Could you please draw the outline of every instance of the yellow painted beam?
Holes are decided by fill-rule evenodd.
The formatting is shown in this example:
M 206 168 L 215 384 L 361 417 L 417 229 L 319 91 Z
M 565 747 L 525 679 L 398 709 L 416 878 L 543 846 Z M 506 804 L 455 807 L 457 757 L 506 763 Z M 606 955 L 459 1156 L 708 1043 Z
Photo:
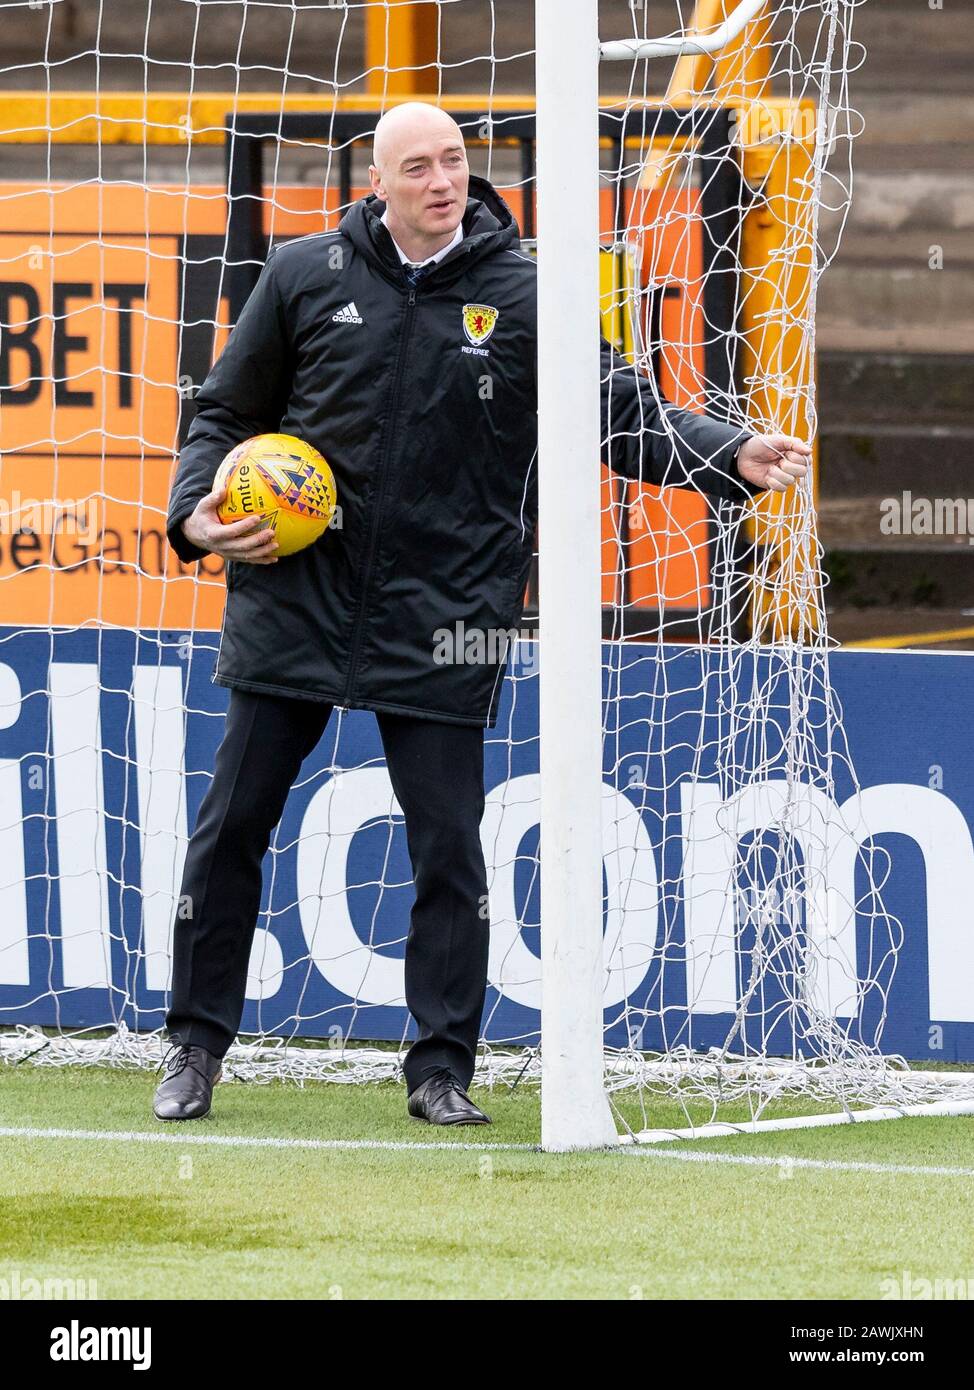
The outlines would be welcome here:
M 714 96 L 728 104 L 748 102 L 764 96 L 770 91 L 771 74 L 773 5 L 766 4 L 765 9 L 717 54 L 714 66 Z M 721 0 L 721 9 L 717 22 L 721 22 L 736 8 L 737 0 Z
M 434 3 L 371 3 L 365 7 L 367 88 L 373 99 L 377 96 L 429 95 L 439 92 L 440 75 L 437 63 L 439 48 L 439 6 Z
M 764 12 L 751 22 L 717 54 L 684 54 L 675 60 L 667 86 L 667 98 L 672 101 L 705 98 L 711 75 L 714 83 L 708 95 L 728 104 L 752 99 L 769 91 L 771 60 L 770 30 L 773 18 L 773 7 L 769 4 Z M 686 27 L 687 34 L 704 34 L 710 32 L 726 20 L 736 7 L 739 0 L 696 0 L 694 11 Z
M 702 94 L 713 68 L 714 58 L 708 54 L 684 54 L 675 59 L 666 93 L 672 98 L 692 98 Z M 696 0 L 693 14 L 686 26 L 686 34 L 701 34 L 712 30 L 727 17 L 723 9 L 724 0 Z
M 974 627 L 966 627 L 862 640 L 843 644 L 843 649 L 893 649 L 920 646 L 938 642 L 966 640 L 974 638 Z
M 715 71 L 714 58 L 708 54 L 685 54 L 675 59 L 666 90 L 666 100 L 673 105 L 687 105 L 705 100 L 704 93 L 711 73 Z M 682 151 L 686 142 L 681 140 L 659 138 L 652 141 L 641 171 L 639 186 L 644 191 L 661 191 L 668 186 L 675 171 L 680 166 Z M 714 28 L 727 17 L 723 7 L 728 0 L 696 0 L 693 14 L 687 26 L 687 33 L 704 33 Z
M 610 247 L 601 247 L 599 259 L 600 307 L 601 331 L 609 343 L 620 353 L 631 360 L 634 352 L 633 317 L 632 312 L 634 288 L 638 275 L 633 249 L 623 244 Z
M 227 112 L 372 112 L 383 105 L 374 94 L 292 94 L 282 97 L 280 92 L 232 93 L 167 93 L 66 91 L 52 94 L 41 92 L 7 92 L 0 103 L 0 143 L 27 144 L 123 144 L 184 145 L 190 136 L 194 144 L 223 144 Z M 442 97 L 440 104 L 461 112 L 497 112 L 534 109 L 534 96 L 473 94 Z M 428 92 L 399 93 L 384 105 L 391 106 L 410 99 L 429 100 Z
M 0 143 L 25 144 L 125 144 L 182 145 L 190 136 L 194 144 L 223 144 L 227 112 L 369 112 L 409 100 L 429 100 L 429 94 L 418 92 L 397 94 L 385 104 L 369 93 L 334 95 L 322 93 L 292 94 L 282 97 L 281 92 L 207 93 L 121 91 L 117 92 L 67 91 L 55 93 L 22 91 L 5 93 L 0 104 Z M 438 104 L 460 112 L 491 113 L 534 109 L 534 94 L 443 94 Z M 768 127 L 776 130 L 789 127 L 794 108 L 812 104 L 769 96 L 760 102 Z M 654 110 L 665 104 L 685 109 L 691 102 L 658 98 L 637 102 L 608 98 L 600 104 L 603 111 L 618 112 L 628 108 Z M 699 109 L 721 104 L 704 99 L 692 103 Z M 626 144 L 638 148 L 643 142 L 635 138 Z
M 816 105 L 809 98 L 786 104 L 764 97 L 741 106 L 738 130 L 745 181 L 760 193 L 757 202 L 744 216 L 741 241 L 740 313 L 742 329 L 742 378 L 746 387 L 744 410 L 752 421 L 763 420 L 782 432 L 808 438 L 810 431 L 805 408 L 815 397 L 815 363 L 809 326 L 815 246 L 813 228 L 814 207 L 810 195 L 816 131 Z M 765 559 L 757 568 L 752 604 L 752 630 L 762 641 L 807 640 L 824 629 L 824 615 L 818 578 L 818 540 L 802 494 L 793 488 L 784 493 L 766 493 L 753 502 L 749 528 Z M 812 438 L 813 454 L 812 498 L 817 500 L 819 461 L 817 438 Z

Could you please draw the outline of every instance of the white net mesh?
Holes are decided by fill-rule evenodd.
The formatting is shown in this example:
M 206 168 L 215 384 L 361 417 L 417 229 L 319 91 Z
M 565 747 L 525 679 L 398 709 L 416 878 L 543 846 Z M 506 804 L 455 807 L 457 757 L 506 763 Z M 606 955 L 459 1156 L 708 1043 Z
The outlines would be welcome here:
M 534 255 L 531 7 L 466 0 L 427 5 L 405 38 L 406 6 L 149 0 L 127 5 L 4 3 L 0 388 L 3 500 L 0 798 L 0 1057 L 140 1066 L 158 1062 L 183 859 L 219 738 L 226 693 L 210 684 L 223 605 L 222 561 L 182 566 L 164 543 L 172 460 L 192 416 L 194 397 L 253 284 L 269 244 L 336 227 L 348 204 L 363 194 L 375 120 L 406 89 L 457 114 L 472 167 L 507 199 Z M 912 1073 L 893 1054 L 909 1051 L 908 996 L 895 994 L 904 923 L 883 901 L 892 861 L 875 836 L 902 828 L 881 795 L 860 790 L 829 662 L 811 481 L 745 511 L 689 490 L 663 490 L 603 469 L 607 1086 L 682 1101 L 695 1121 L 732 1101 L 755 1115 L 778 1098 L 904 1104 L 958 1091 L 949 1076 Z M 645 396 L 755 430 L 815 438 L 815 296 L 850 206 L 852 141 L 860 126 L 847 87 L 862 58 L 846 0 L 771 2 L 718 58 L 633 60 L 602 65 L 603 331 L 621 355 L 613 370 L 641 376 Z M 412 886 L 405 837 L 370 714 L 340 712 L 303 768 L 269 852 L 241 1039 L 228 1058 L 231 1075 L 349 1080 L 396 1076 L 411 1032 L 401 985 Z M 479 1075 L 491 1083 L 537 1078 L 539 1064 L 538 833 L 536 584 L 530 580 L 523 627 L 487 746 L 488 804 L 482 831 L 490 885 L 491 953 Z M 602 4 L 603 40 L 688 30 L 694 10 L 684 4 Z M 722 18 L 720 6 L 699 7 L 704 28 Z

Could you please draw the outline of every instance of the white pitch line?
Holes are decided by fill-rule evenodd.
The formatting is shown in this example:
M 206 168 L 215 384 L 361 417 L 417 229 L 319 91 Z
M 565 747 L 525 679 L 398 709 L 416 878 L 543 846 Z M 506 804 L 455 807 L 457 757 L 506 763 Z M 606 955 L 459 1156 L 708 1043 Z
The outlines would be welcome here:
M 786 1155 L 776 1156 L 745 1155 L 668 1149 L 638 1145 L 629 1145 L 621 1148 L 621 1152 L 643 1156 L 688 1162 L 709 1163 L 743 1166 L 775 1167 L 785 1170 L 796 1168 L 831 1171 L 858 1172 L 897 1175 L 974 1177 L 974 1168 L 894 1164 L 847 1160 L 823 1160 L 803 1158 Z
M 263 1148 L 323 1151 L 356 1151 L 423 1152 L 434 1151 L 489 1152 L 493 1151 L 543 1153 L 538 1144 L 497 1142 L 401 1141 L 284 1138 L 188 1134 L 184 1133 L 0 1127 L 0 1138 L 50 1139 L 208 1146 L 230 1148 Z M 770 1156 L 728 1154 L 620 1144 L 619 1149 L 586 1152 L 637 1154 L 644 1157 L 695 1163 L 851 1172 L 917 1176 L 974 1177 L 974 1168 L 875 1163 L 862 1161 L 808 1159 L 788 1155 Z
M 137 1142 L 182 1145 L 190 1144 L 233 1148 L 244 1147 L 324 1150 L 453 1151 L 539 1151 L 539 1146 L 525 1143 L 486 1142 L 343 1140 L 207 1135 L 168 1132 L 108 1131 L 73 1129 L 0 1127 L 0 1138 L 55 1139 L 119 1142 Z

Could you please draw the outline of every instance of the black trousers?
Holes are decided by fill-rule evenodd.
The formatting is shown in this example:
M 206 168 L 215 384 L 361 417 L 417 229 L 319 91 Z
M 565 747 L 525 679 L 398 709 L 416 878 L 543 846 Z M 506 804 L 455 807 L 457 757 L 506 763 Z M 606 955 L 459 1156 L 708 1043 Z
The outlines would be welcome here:
M 262 861 L 304 758 L 313 750 L 324 731 L 333 707 L 322 703 L 232 690 L 223 739 L 216 756 L 213 780 L 203 800 L 187 852 L 174 934 L 172 996 L 166 1023 L 172 1041 L 201 1046 L 221 1057 L 236 1037 L 243 1008 L 249 958 L 260 905 Z M 486 874 L 479 829 L 484 809 L 483 729 L 381 713 L 377 717 L 392 785 L 403 812 L 415 891 L 405 955 L 405 995 L 419 1032 L 403 1063 L 407 1087 L 410 1092 L 434 1069 L 447 1067 L 466 1088 L 472 1077 L 486 989 L 489 932 Z

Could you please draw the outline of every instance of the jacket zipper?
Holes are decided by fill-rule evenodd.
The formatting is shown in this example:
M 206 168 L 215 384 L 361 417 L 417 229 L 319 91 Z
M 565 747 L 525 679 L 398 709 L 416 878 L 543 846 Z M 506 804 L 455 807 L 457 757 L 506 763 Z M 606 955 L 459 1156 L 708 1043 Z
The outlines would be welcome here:
M 399 406 L 399 398 L 412 320 L 412 311 L 416 302 L 416 286 L 410 286 L 397 357 L 390 405 L 386 439 L 382 453 L 361 594 L 349 663 L 348 674 L 342 703 L 347 707 L 350 700 L 361 646 L 379 532 L 389 461 L 393 443 L 393 431 Z

